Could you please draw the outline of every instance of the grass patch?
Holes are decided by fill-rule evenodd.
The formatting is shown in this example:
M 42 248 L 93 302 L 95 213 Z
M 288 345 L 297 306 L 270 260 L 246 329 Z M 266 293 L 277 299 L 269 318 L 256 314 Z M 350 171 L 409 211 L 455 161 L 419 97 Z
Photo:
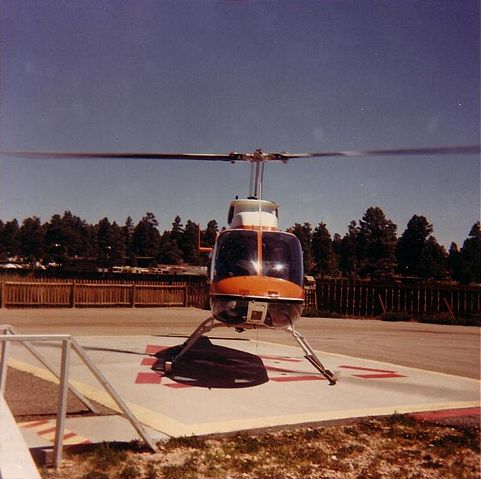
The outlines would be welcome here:
M 71 455 L 59 471 L 44 470 L 43 478 L 61 479 L 169 479 L 244 478 L 248 479 L 289 478 L 303 478 L 308 479 L 342 477 L 347 479 L 362 478 L 426 479 L 436 477 L 446 479 L 479 478 L 480 432 L 479 426 L 450 426 L 419 421 L 404 415 L 395 415 L 385 418 L 367 418 L 348 425 L 339 426 L 299 428 L 267 433 L 242 433 L 220 438 L 212 437 L 200 438 L 195 436 L 172 439 L 160 445 L 160 454 L 152 454 L 140 451 L 135 447 L 121 449 L 107 445 L 98 445 L 91 453 Z

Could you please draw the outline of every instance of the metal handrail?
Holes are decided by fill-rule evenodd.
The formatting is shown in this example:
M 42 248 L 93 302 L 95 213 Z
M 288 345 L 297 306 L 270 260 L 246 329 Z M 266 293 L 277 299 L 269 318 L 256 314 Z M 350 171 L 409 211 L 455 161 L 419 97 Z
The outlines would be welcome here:
M 127 405 L 100 370 L 93 362 L 75 338 L 70 335 L 47 335 L 43 334 L 39 335 L 33 334 L 25 335 L 16 333 L 11 325 L 5 325 L 3 330 L 9 332 L 0 336 L 0 341 L 2 345 L 2 350 L 0 356 L 0 385 L 2 393 L 6 380 L 8 352 L 8 343 L 13 342 L 20 342 L 25 345 L 33 341 L 61 341 L 62 347 L 59 399 L 57 414 L 54 448 L 54 464 L 57 469 L 62 460 L 64 430 L 66 417 L 68 389 L 73 387 L 69 383 L 70 357 L 72 348 L 91 372 L 101 384 L 117 405 L 144 441 L 152 451 L 157 452 L 158 448 Z

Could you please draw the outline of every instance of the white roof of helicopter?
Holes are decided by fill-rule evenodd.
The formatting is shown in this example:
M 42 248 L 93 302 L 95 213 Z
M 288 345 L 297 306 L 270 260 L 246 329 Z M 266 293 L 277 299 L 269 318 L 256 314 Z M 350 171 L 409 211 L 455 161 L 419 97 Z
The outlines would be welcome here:
M 278 230 L 278 204 L 272 201 L 255 199 L 256 198 L 249 198 L 247 199 L 238 199 L 231 201 L 230 206 L 228 220 L 229 228 L 235 229 L 238 228 L 256 228 L 274 230 Z

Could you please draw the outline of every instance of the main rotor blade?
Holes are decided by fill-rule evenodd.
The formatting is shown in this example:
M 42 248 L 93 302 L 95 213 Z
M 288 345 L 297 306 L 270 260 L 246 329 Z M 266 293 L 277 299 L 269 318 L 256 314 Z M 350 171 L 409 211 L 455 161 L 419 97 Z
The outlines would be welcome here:
M 467 146 L 443 147 L 413 148 L 390 149 L 372 150 L 328 151 L 323 152 L 305 153 L 279 153 L 279 159 L 287 160 L 292 159 L 312 158 L 325 157 L 355 157 L 378 156 L 398 156 L 409 155 L 413 156 L 418 155 L 437 155 L 460 154 L 480 154 L 480 145 L 471 145 Z
M 0 151 L 0 155 L 33 159 L 124 159 L 162 159 L 171 160 L 171 159 L 182 160 L 234 161 L 238 159 L 234 154 L 204 154 L 182 153 L 163 153 L 141 152 L 75 152 L 43 151 L 13 151 Z
M 0 156 L 7 156 L 36 159 L 148 159 L 185 160 L 224 161 L 230 162 L 241 161 L 258 162 L 287 161 L 291 159 L 341 157 L 395 156 L 408 156 L 462 154 L 480 154 L 480 145 L 470 145 L 468 146 L 411 148 L 368 150 L 327 151 L 308 153 L 290 153 L 286 152 L 274 153 L 265 153 L 260 150 L 250 153 L 240 153 L 234 152 L 227 154 L 218 154 L 210 153 L 206 154 L 190 153 L 167 153 L 145 152 L 84 152 L 34 151 L 0 151 Z

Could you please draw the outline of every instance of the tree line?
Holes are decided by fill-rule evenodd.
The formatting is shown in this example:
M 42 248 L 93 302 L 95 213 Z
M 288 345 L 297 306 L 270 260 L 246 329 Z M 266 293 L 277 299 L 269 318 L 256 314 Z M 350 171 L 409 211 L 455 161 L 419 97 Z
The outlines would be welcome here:
M 424 280 L 453 280 L 464 284 L 481 283 L 481 229 L 479 221 L 474 224 L 462 246 L 452 243 L 448 251 L 432 235 L 433 227 L 424 216 L 414 215 L 401 235 L 397 237 L 397 225 L 387 218 L 380 207 L 369 207 L 360 220 L 351 222 L 345 235 L 334 234 L 332 238 L 325 223 L 319 223 L 315 228 L 309 223 L 297 223 L 287 230 L 299 238 L 304 254 L 305 273 L 323 277 L 335 277 L 387 279 L 397 276 L 417 278 Z M 144 264 L 206 264 L 207 258 L 198 252 L 198 224 L 189 219 L 184 226 L 180 217 L 176 216 L 170 228 L 161 233 L 157 219 L 152 212 L 147 212 L 136 225 L 129 216 L 122 226 L 104 217 L 94 226 L 67 210 L 62 215 L 56 214 L 46 223 L 42 223 L 38 217 L 25 218 L 21 224 L 16 219 L 6 222 L 0 221 L 0 260 L 4 261 L 12 257 L 19 257 L 30 263 L 40 262 L 62 264 L 73 258 L 89 258 L 102 267 Z M 218 223 L 211 219 L 201 231 L 201 241 L 203 246 L 212 246 L 219 231 Z
M 397 234 L 397 225 L 387 218 L 380 207 L 369 207 L 359 222 L 353 221 L 349 224 L 347 233 L 342 237 L 336 233 L 332 239 L 325 223 L 320 223 L 314 230 L 309 223 L 297 224 L 288 230 L 299 238 L 304 252 L 304 264 L 305 270 L 317 276 L 341 276 L 353 279 L 365 278 L 378 279 L 390 279 L 396 275 L 424 280 L 453 280 L 463 284 L 481 283 L 481 230 L 479 221 L 474 224 L 460 249 L 454 241 L 447 252 L 432 234 L 433 227 L 424 216 L 414 215 L 409 221 L 406 228 L 399 238 Z

